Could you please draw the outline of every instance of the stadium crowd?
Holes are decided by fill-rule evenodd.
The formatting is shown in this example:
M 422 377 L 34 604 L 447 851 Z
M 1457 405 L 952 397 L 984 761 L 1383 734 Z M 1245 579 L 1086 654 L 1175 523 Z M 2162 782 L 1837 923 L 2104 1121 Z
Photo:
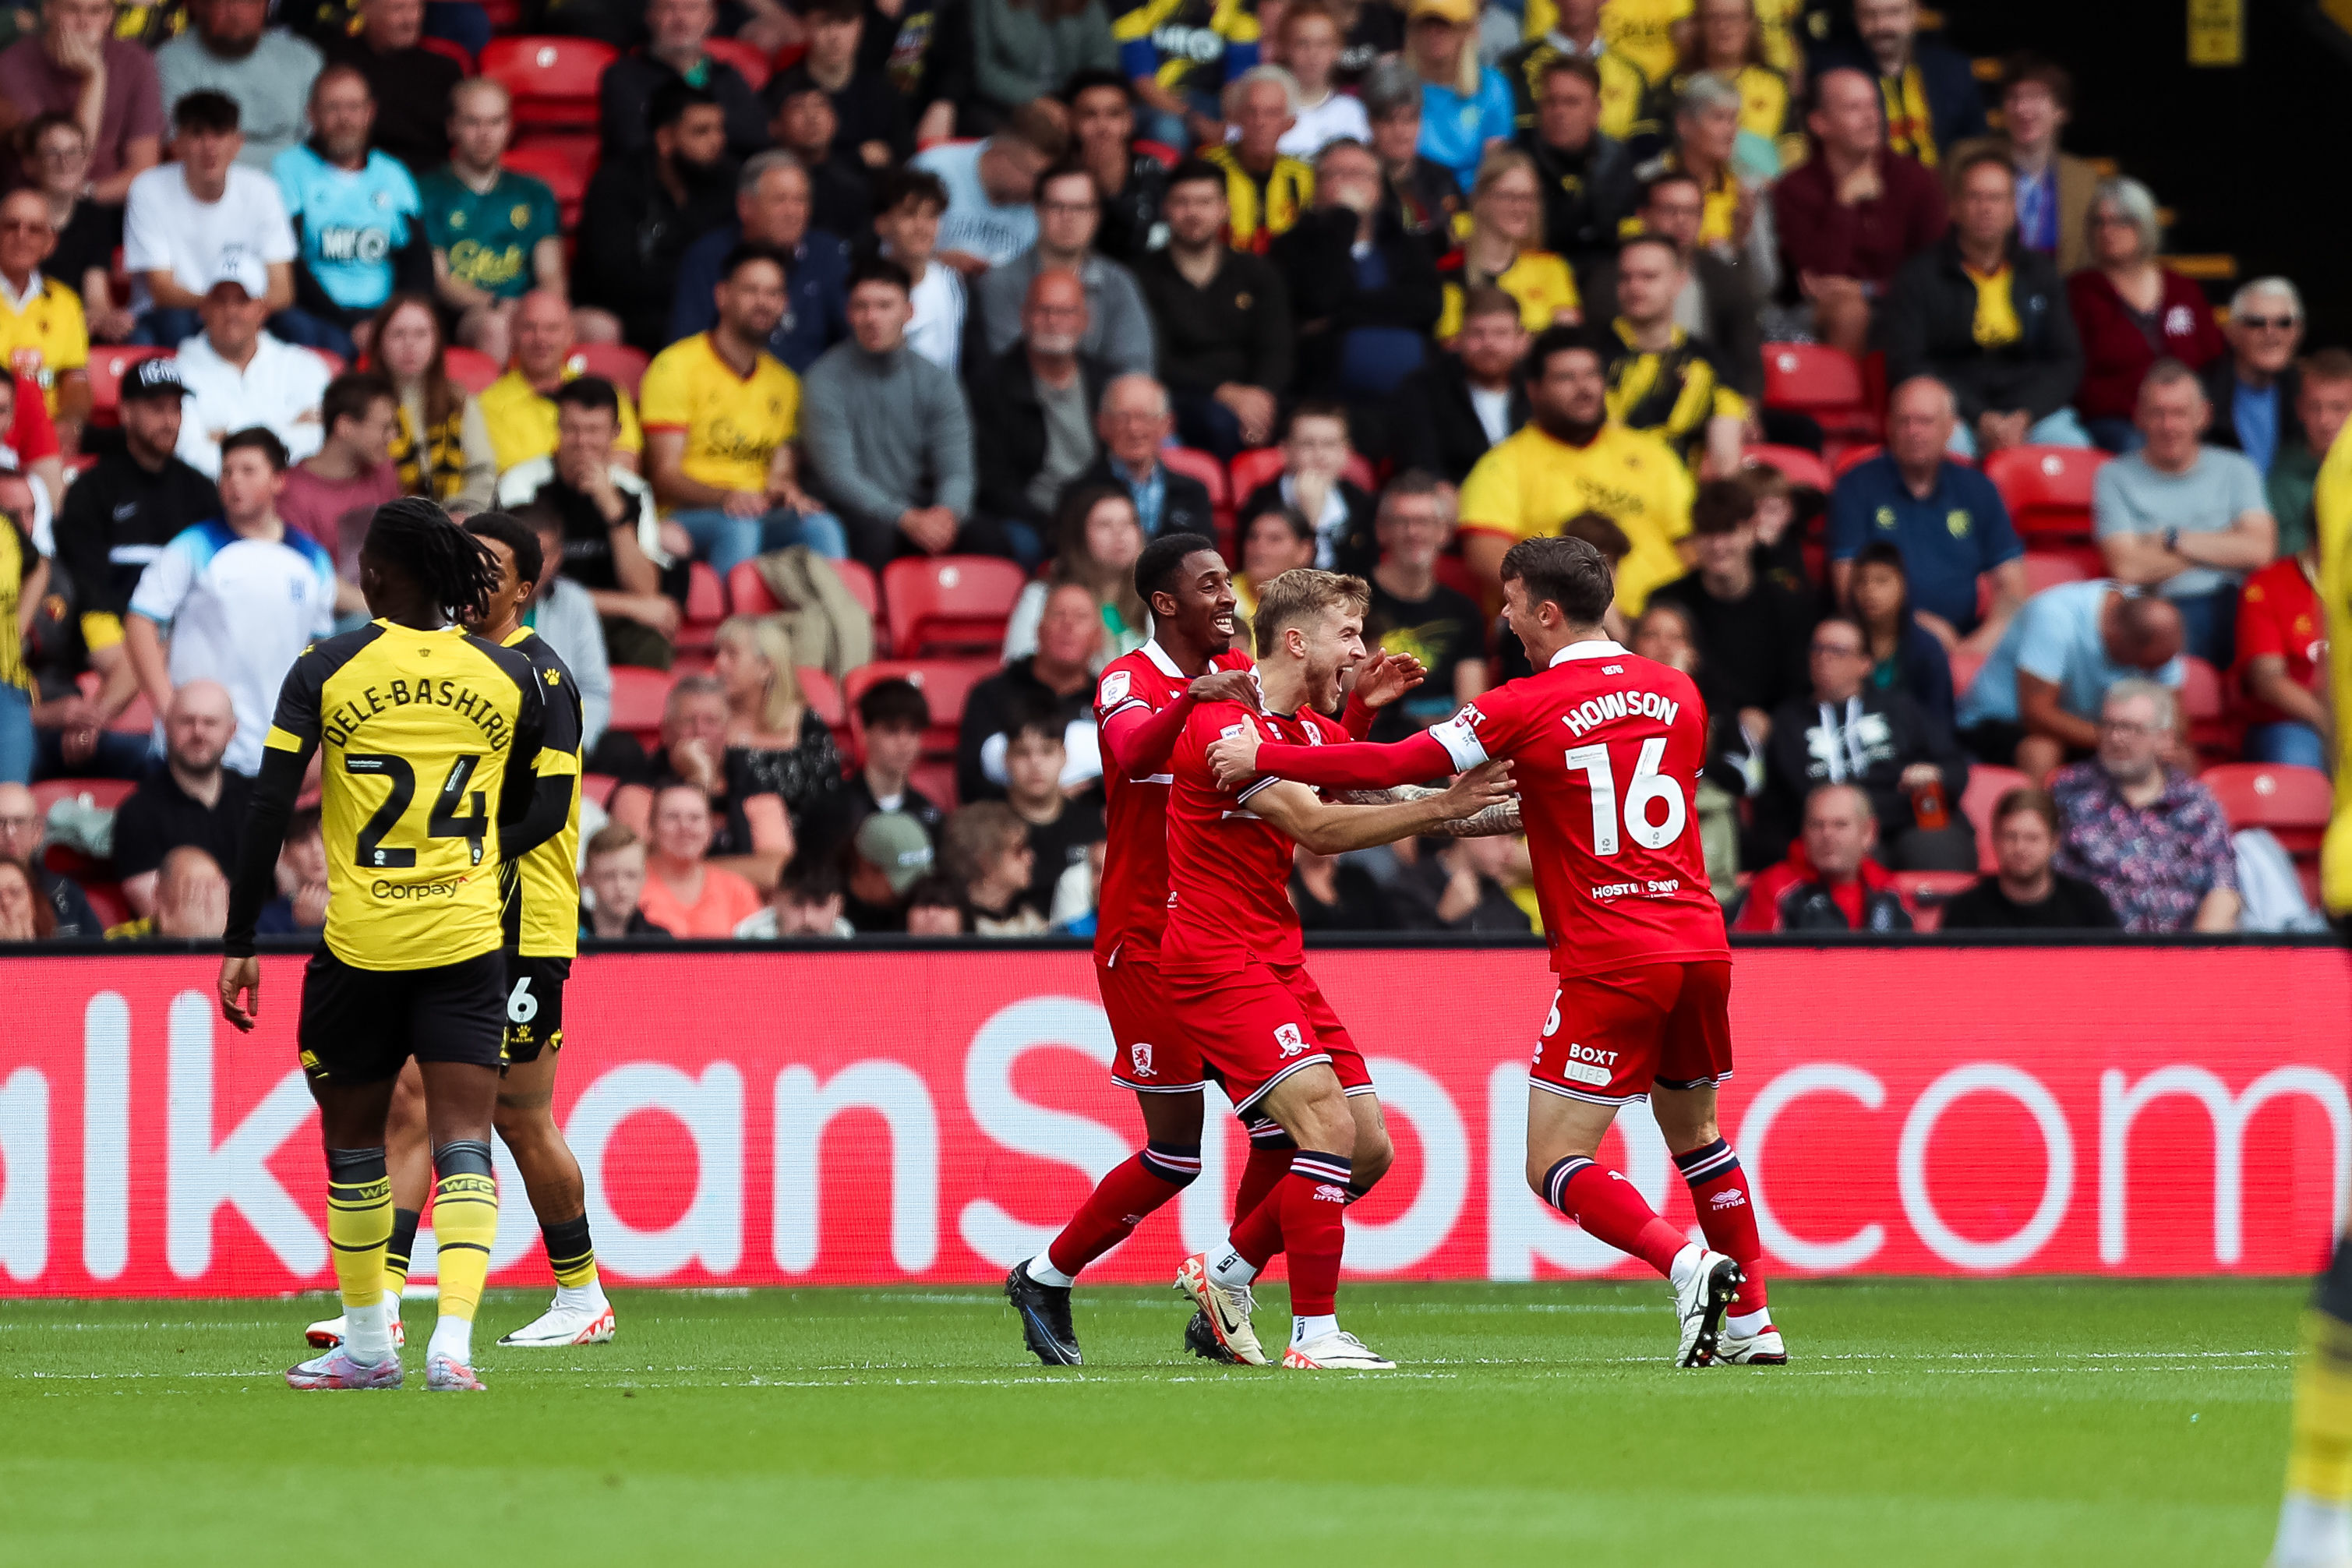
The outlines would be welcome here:
M 1571 531 L 1616 560 L 1620 640 L 1695 676 L 1715 721 L 1699 805 L 1711 879 L 1743 931 L 2275 928 L 2299 921 L 2331 763 L 2311 505 L 2319 465 L 2352 412 L 2352 353 L 2306 343 L 2295 285 L 2266 277 L 2217 303 L 2166 261 L 2155 195 L 2063 147 L 2073 84 L 2058 63 L 2019 55 L 1988 83 L 1902 0 L 1853 0 L 1850 16 L 1778 0 L 570 0 L 524 16 L 510 0 L 48 0 L 0 16 L 0 937 L 218 935 L 241 808 L 282 675 L 310 639 L 362 621 L 356 553 L 370 510 L 399 494 L 522 515 L 549 548 L 531 621 L 580 679 L 590 749 L 583 934 L 756 938 L 1089 931 L 1104 834 L 1093 677 L 1150 635 L 1130 568 L 1148 540 L 1190 531 L 1220 542 L 1241 597 L 1300 564 L 1364 574 L 1373 585 L 1366 641 L 1427 668 L 1375 738 L 1434 722 L 1527 662 L 1496 615 L 1502 552 L 1517 538 Z M 1308 930 L 1528 933 L 1536 921 L 1524 850 L 1483 838 L 1297 859 L 1291 889 Z M 266 931 L 319 928 L 326 899 L 315 822 L 290 836 Z

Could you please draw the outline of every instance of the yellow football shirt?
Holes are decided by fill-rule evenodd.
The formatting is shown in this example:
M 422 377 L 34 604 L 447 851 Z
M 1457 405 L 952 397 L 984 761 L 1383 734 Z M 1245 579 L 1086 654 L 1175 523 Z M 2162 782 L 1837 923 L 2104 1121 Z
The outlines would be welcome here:
M 538 392 L 517 369 L 509 368 L 477 397 L 492 446 L 496 466 L 501 473 L 520 464 L 554 452 L 557 437 L 557 408 L 551 395 Z M 621 423 L 615 448 L 635 453 L 642 450 L 642 430 L 629 393 L 616 386 Z M 582 374 L 582 368 L 567 362 L 560 375 L 566 383 Z
M 760 352 L 750 376 L 740 375 L 719 353 L 707 332 L 671 345 L 653 360 L 639 388 L 641 419 L 646 429 L 683 431 L 688 438 L 681 466 L 687 477 L 719 489 L 764 492 L 773 453 L 796 436 L 800 384 L 797 377 L 772 355 Z
M 1605 0 L 1600 16 L 1600 35 L 1607 46 L 1622 53 L 1653 81 L 1662 80 L 1674 72 L 1679 58 L 1675 35 L 1675 24 L 1692 15 L 1695 0 Z
M 42 388 L 48 411 L 54 416 L 58 410 L 57 378 L 88 366 L 89 342 L 85 316 L 78 295 L 54 279 L 36 275 L 41 287 L 20 304 L 0 278 L 0 362 L 19 375 L 32 376 Z
M 1977 290 L 1978 299 L 1973 325 L 1974 339 L 1980 347 L 1997 348 L 2016 342 L 2023 335 L 2012 296 L 2013 268 L 2005 263 L 1990 275 L 1980 274 L 1969 268 L 1963 268 Z
M 321 747 L 322 833 L 329 860 L 330 905 L 324 936 L 329 951 L 352 967 L 381 972 L 440 967 L 495 951 L 501 945 L 499 824 L 522 817 L 535 791 L 546 711 L 538 673 L 525 656 L 447 627 L 427 633 L 381 620 L 307 647 L 286 678 L 266 745 L 306 762 Z
M 2352 713 L 2352 426 L 2347 426 L 2326 456 L 2316 480 L 2313 503 L 2320 556 L 2318 594 L 2326 625 L 2326 668 L 2332 712 L 2337 714 L 2332 817 L 2324 842 L 2321 865 L 2323 900 L 2331 915 L 2352 915 L 2352 729 L 2339 716 Z
M 1608 423 L 1589 447 L 1569 447 L 1531 424 L 1488 450 L 1468 475 L 1460 491 L 1462 527 L 1517 540 L 1555 534 L 1569 519 L 1588 510 L 1605 513 L 1625 533 L 1633 548 L 1616 571 L 1617 607 L 1626 616 L 1639 615 L 1652 591 L 1688 571 L 1675 543 L 1689 532 L 1695 487 L 1688 471 L 1668 446 L 1656 436 Z
M 520 627 L 503 644 L 529 659 L 546 709 L 546 719 L 535 767 L 537 778 L 572 776 L 572 805 L 563 829 L 507 867 L 502 881 L 504 937 L 525 956 L 575 956 L 581 910 L 577 867 L 581 823 L 581 794 L 576 781 L 582 770 L 583 702 L 575 680 L 547 642 L 529 627 Z
M 1531 333 L 1552 325 L 1558 311 L 1580 310 L 1580 299 L 1573 272 L 1564 258 L 1545 250 L 1523 250 L 1509 268 L 1492 280 L 1519 303 L 1522 324 Z M 1444 275 L 1441 316 L 1436 335 L 1440 342 L 1451 341 L 1463 328 L 1465 293 L 1459 272 L 1448 270 Z

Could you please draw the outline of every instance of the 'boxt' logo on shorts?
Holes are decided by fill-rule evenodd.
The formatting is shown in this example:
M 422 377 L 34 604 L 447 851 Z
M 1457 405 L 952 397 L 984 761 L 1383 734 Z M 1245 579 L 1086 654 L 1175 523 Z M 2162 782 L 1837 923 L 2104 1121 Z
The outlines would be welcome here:
M 1281 1057 L 1286 1058 L 1301 1054 L 1307 1049 L 1299 1026 L 1294 1023 L 1285 1023 L 1273 1032 Z
M 1136 1077 L 1148 1078 L 1157 1076 L 1153 1064 L 1153 1048 L 1149 1043 L 1135 1043 L 1130 1046 L 1131 1068 Z

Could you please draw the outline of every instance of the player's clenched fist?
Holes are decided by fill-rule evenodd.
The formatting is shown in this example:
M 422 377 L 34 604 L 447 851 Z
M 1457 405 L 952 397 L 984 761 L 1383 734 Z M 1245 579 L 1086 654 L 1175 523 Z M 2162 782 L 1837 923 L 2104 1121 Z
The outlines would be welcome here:
M 1219 785 L 1231 790 L 1257 776 L 1256 760 L 1261 738 L 1253 725 L 1243 724 L 1233 727 L 1210 747 L 1207 754 Z

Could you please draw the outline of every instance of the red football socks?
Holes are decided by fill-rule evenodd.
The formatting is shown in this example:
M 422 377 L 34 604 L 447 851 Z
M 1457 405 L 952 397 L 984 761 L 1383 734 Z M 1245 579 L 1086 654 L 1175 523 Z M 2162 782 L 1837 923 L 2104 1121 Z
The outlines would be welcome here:
M 1250 1147 L 1235 1195 L 1233 1212 L 1236 1223 L 1255 1210 L 1289 1172 L 1296 1146 L 1277 1124 L 1263 1129 L 1252 1128 Z
M 1546 1174 L 1544 1194 L 1549 1202 L 1599 1240 L 1647 1263 L 1660 1274 L 1670 1278 L 1673 1260 L 1688 1241 L 1655 1214 L 1635 1187 L 1621 1174 L 1580 1155 L 1559 1160 Z
M 1343 1214 L 1348 1203 L 1351 1166 L 1349 1157 L 1302 1150 L 1293 1159 L 1289 1174 L 1276 1195 L 1281 1208 L 1282 1244 L 1287 1258 L 1293 1315 L 1308 1317 L 1333 1314 L 1344 1243 Z
M 1155 1142 L 1107 1174 L 1047 1249 L 1048 1262 L 1064 1275 L 1075 1277 L 1083 1268 L 1124 1241 L 1149 1215 L 1172 1199 L 1198 1176 L 1201 1165 L 1199 1146 L 1183 1147 Z
M 1767 1286 L 1761 1261 L 1761 1245 L 1740 1162 L 1724 1139 L 1718 1139 L 1705 1146 L 1674 1157 L 1688 1186 L 1709 1248 L 1732 1258 L 1740 1267 L 1746 1280 L 1738 1294 L 1738 1310 L 1743 1315 L 1763 1310 L 1767 1305 Z

